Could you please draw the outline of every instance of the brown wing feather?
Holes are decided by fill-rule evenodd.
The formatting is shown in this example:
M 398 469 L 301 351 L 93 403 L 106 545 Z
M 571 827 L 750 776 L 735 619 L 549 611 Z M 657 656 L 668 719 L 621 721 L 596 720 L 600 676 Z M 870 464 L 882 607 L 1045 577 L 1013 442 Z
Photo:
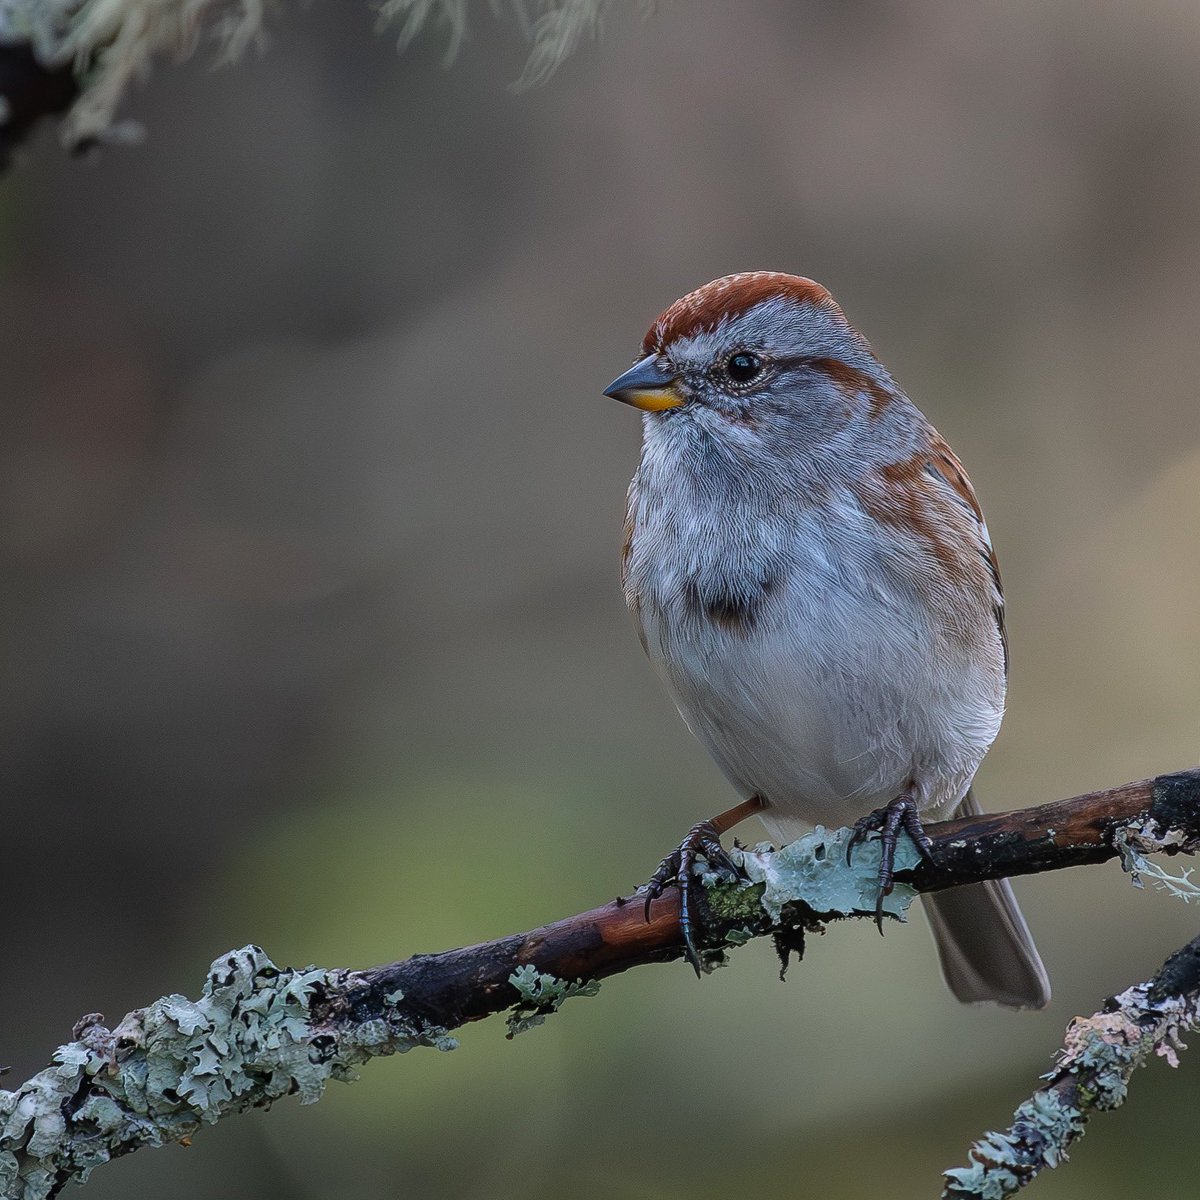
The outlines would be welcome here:
M 978 526 L 980 539 L 980 551 L 988 567 L 995 586 L 997 602 L 994 608 L 994 615 L 1003 647 L 1005 672 L 1007 676 L 1009 661 L 1009 651 L 1004 616 L 1003 587 L 998 563 L 982 511 L 972 486 L 960 461 L 942 437 L 935 431 L 931 434 L 930 455 L 930 466 L 941 477 L 973 515 Z

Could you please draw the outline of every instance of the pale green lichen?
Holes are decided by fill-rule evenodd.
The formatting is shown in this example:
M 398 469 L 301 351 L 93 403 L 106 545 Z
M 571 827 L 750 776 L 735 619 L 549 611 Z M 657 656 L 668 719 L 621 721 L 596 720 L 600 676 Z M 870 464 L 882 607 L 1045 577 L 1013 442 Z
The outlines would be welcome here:
M 1155 887 L 1187 903 L 1200 900 L 1200 885 L 1192 881 L 1193 868 L 1183 868 L 1179 875 L 1173 875 L 1146 856 L 1183 845 L 1182 835 L 1178 833 L 1161 839 L 1153 829 L 1140 826 L 1128 826 L 1117 829 L 1113 836 L 1113 844 L 1119 855 L 1123 870 L 1127 872 L 1136 887 L 1144 888 L 1143 878 L 1148 878 Z
M 846 829 L 830 830 L 820 827 L 774 852 L 760 848 L 730 852 L 735 863 L 741 866 L 751 883 L 764 885 L 758 902 L 773 922 L 779 921 L 786 906 L 800 902 L 818 914 L 847 915 L 875 912 L 879 889 L 880 843 L 877 837 L 860 842 L 854 849 L 850 866 L 846 864 L 847 848 L 852 831 Z M 883 898 L 882 912 L 902 920 L 918 893 L 910 886 L 898 881 L 889 895 Z M 902 871 L 918 866 L 921 854 L 907 835 L 900 837 L 895 854 L 895 870 Z
M 82 0 L 0 0 L 0 43 L 29 42 L 37 56 L 47 62 L 57 50 L 72 12 L 77 10 Z
M 1007 1132 L 990 1132 L 971 1147 L 969 1166 L 946 1170 L 947 1186 L 943 1196 L 957 1200 L 1002 1200 L 1018 1191 L 1043 1169 L 1056 1167 L 1067 1158 L 1067 1150 L 1083 1132 L 1090 1113 L 1115 1109 L 1125 1101 L 1132 1073 L 1156 1053 L 1176 1065 L 1181 1032 L 1200 1026 L 1200 1000 L 1193 994 L 1169 996 L 1152 1001 L 1152 984 L 1139 984 L 1112 998 L 1103 1011 L 1073 1020 L 1068 1027 L 1057 1065 L 1043 1077 L 1053 1082 L 1019 1106 Z
M 506 1020 L 509 1038 L 543 1024 L 547 1016 L 557 1011 L 565 1000 L 579 996 L 594 996 L 599 990 L 599 980 L 584 980 L 567 981 L 550 974 L 540 972 L 531 964 L 525 964 L 509 975 L 509 982 L 519 993 L 520 999 L 510 1012 Z
M 706 891 L 706 900 L 714 921 L 724 924 L 752 926 L 762 923 L 767 917 L 761 901 L 765 887 L 761 884 L 748 885 L 746 881 L 728 882 L 706 873 L 702 878 Z
M 555 0 L 541 5 L 544 11 L 531 23 L 529 34 L 532 45 L 523 73 L 514 86 L 517 91 L 544 84 L 585 38 L 595 39 L 599 36 L 602 19 L 606 10 L 612 6 L 613 0 Z
M 972 1162 L 968 1167 L 952 1168 L 944 1173 L 948 1182 L 944 1195 L 948 1197 L 966 1196 L 977 1197 L 981 1200 L 1001 1200 L 1019 1190 L 1022 1180 L 1004 1161 L 1011 1151 L 1002 1135 L 989 1133 L 971 1147 Z
M 521 90 L 546 82 L 584 39 L 597 37 L 606 11 L 613 6 L 615 0 L 512 0 L 511 7 L 523 34 L 531 45 L 524 71 L 514 87 Z M 379 6 L 379 27 L 397 26 L 399 48 L 404 49 L 434 20 L 449 33 L 445 59 L 448 64 L 455 58 L 467 33 L 468 0 L 384 0 Z M 497 0 L 491 0 L 494 11 L 502 7 Z M 649 12 L 651 5 L 643 0 L 642 9 Z
M 232 64 L 252 45 L 264 43 L 264 21 L 280 0 L 0 0 L 0 43 L 29 42 L 40 62 L 52 69 L 72 63 L 80 92 L 61 124 L 63 142 L 72 148 L 99 141 L 136 141 L 141 131 L 135 124 L 116 122 L 115 113 L 131 82 L 146 75 L 155 60 L 168 55 L 179 61 L 188 58 L 203 39 L 213 44 L 215 65 Z M 510 6 L 531 45 L 526 67 L 516 87 L 544 82 L 575 49 L 583 37 L 598 33 L 600 18 L 614 0 L 510 0 Z M 377 5 L 379 26 L 398 25 L 400 46 L 406 45 L 431 23 L 440 22 L 450 33 L 447 59 L 453 59 L 466 33 L 468 0 L 387 0 Z M 8 111 L 0 111 L 1 125 Z
M 134 130 L 114 123 L 115 110 L 132 80 L 145 74 L 154 58 L 168 53 L 179 60 L 190 55 L 204 33 L 217 45 L 217 63 L 233 62 L 260 36 L 266 12 L 275 0 L 0 0 L 0 41 L 28 40 L 40 61 L 50 68 L 72 63 L 81 91 L 61 125 L 64 142 L 71 147 L 98 140 L 130 139 Z
M 1001 1200 L 1018 1190 L 1041 1167 L 1055 1167 L 1066 1159 L 1066 1147 L 1084 1130 L 1086 1116 L 1078 1107 L 1068 1103 L 1054 1090 L 1042 1090 L 1017 1107 L 1010 1132 L 987 1132 L 970 1150 L 971 1165 L 945 1171 L 948 1182 L 947 1195 L 978 1197 L 982 1200 Z
M 15 1091 L 0 1091 L 0 1194 L 7 1200 L 44 1200 L 63 1178 L 85 1179 L 92 1168 L 131 1148 L 177 1142 L 229 1114 L 295 1094 L 303 1104 L 319 1100 L 328 1078 L 352 1079 L 354 1065 L 376 1056 L 406 1051 L 419 1044 L 448 1049 L 454 1045 L 442 1029 L 420 1025 L 397 1010 L 383 1018 L 326 1032 L 313 1029 L 310 1003 L 314 996 L 337 989 L 335 974 L 312 966 L 301 970 L 277 968 L 259 947 L 248 946 L 214 961 L 198 1001 L 172 994 L 130 1014 L 111 1032 L 91 1016 L 77 1026 L 75 1041 L 57 1049 L 53 1064 Z

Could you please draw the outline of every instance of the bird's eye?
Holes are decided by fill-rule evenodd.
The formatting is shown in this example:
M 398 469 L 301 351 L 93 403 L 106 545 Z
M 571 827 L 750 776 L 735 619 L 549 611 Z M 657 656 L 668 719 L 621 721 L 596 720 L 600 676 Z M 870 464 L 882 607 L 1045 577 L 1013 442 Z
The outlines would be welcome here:
M 731 355 L 725 362 L 725 371 L 731 381 L 736 384 L 743 385 L 750 383 L 759 376 L 763 368 L 762 360 L 754 353 L 747 351 L 740 351 Z

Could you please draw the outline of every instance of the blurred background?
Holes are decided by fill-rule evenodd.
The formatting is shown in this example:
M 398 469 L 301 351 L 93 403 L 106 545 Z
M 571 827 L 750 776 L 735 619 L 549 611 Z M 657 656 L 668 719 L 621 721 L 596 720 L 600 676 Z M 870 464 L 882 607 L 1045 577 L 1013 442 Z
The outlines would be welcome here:
M 617 579 L 623 498 L 640 439 L 636 414 L 600 396 L 662 306 L 713 276 L 749 267 L 797 271 L 822 280 L 967 463 L 987 511 L 1006 580 L 1012 660 L 1009 717 L 979 780 L 985 805 L 1015 808 L 1200 762 L 1200 486 L 1200 81 L 1200 8 L 1172 2 L 906 0 L 664 1 L 647 17 L 621 7 L 544 88 L 514 94 L 526 51 L 515 24 L 478 5 L 459 59 L 446 68 L 444 32 L 430 32 L 399 59 L 363 4 L 290 6 L 265 55 L 225 71 L 165 65 L 125 106 L 150 129 L 145 146 L 70 162 L 46 129 L 0 188 L 0 355 L 5 365 L 0 469 L 2 1061 L 19 1081 L 42 1066 L 84 1011 L 119 1015 L 172 989 L 195 995 L 214 955 L 253 940 L 283 964 L 364 965 L 516 931 L 603 901 L 642 880 L 693 821 L 726 807 L 731 793 L 660 691 L 625 614 Z M 547 1197 L 929 1196 L 983 1128 L 1001 1126 L 1047 1067 L 1068 1018 L 1147 974 L 1195 931 L 1196 913 L 1107 867 L 1043 876 L 1017 885 L 1057 990 L 1041 1015 L 960 1008 L 944 990 L 923 928 L 836 927 L 780 985 L 769 945 L 751 945 L 700 985 L 685 965 L 634 971 L 512 1043 L 496 1021 L 465 1030 L 460 1050 L 379 1061 L 311 1109 L 287 1103 L 204 1132 L 191 1148 L 140 1153 L 95 1174 L 90 1200 Z M 1035 1185 L 1040 1197 L 1193 1196 L 1198 1062 L 1137 1077 L 1128 1107 L 1095 1123 L 1069 1166 Z

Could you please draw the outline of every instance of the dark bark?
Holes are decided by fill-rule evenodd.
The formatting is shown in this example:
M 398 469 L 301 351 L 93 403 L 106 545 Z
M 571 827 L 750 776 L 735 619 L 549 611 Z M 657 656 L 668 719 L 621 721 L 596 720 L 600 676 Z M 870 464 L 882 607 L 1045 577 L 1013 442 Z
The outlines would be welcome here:
M 14 149 L 21 145 L 40 117 L 62 114 L 78 95 L 78 88 L 71 65 L 47 67 L 39 62 L 27 43 L 0 44 L 0 95 L 7 116 L 0 124 L 0 174 L 10 168 Z
M 330 1018 L 357 1021 L 381 1010 L 381 997 L 400 989 L 416 1017 L 448 1029 L 509 1008 L 515 999 L 508 978 L 517 967 L 528 964 L 563 979 L 598 979 L 650 962 L 666 962 L 682 957 L 678 893 L 673 889 L 652 904 L 650 922 L 644 921 L 642 903 L 617 901 L 522 934 L 438 954 L 425 955 L 345 975 L 345 992 L 331 1002 Z M 1188 842 L 1200 841 L 1200 769 L 1136 782 L 1029 809 L 955 819 L 926 827 L 933 845 L 933 861 L 896 876 L 924 893 L 986 880 L 1104 862 L 1118 855 L 1112 839 L 1115 829 L 1154 821 L 1162 833 L 1173 830 Z M 756 936 L 818 926 L 836 914 L 790 910 L 785 930 L 772 925 L 763 912 L 748 916 L 746 904 L 738 904 L 734 915 L 719 917 L 730 889 L 720 884 L 706 896 L 697 941 L 703 950 L 724 947 L 729 930 L 752 928 Z

